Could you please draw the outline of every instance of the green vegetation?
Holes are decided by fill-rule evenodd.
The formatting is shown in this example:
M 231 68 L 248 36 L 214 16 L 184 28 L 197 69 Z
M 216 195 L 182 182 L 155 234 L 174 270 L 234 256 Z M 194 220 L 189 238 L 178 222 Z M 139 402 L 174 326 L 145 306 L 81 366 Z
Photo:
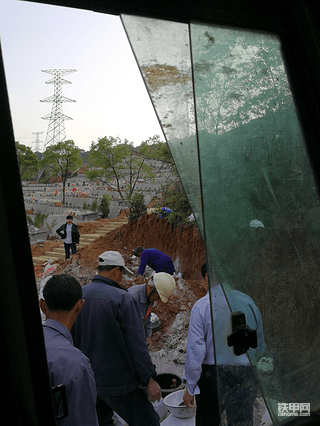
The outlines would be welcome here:
M 34 222 L 34 226 L 38 228 L 41 228 L 43 225 L 44 221 L 48 216 L 47 214 L 43 213 L 37 212 L 35 216 Z
M 98 204 L 96 200 L 94 200 L 91 206 L 91 210 L 93 211 L 97 211 L 98 207 Z
M 80 149 L 76 147 L 72 139 L 67 141 L 63 142 L 56 143 L 58 144 L 48 146 L 43 154 L 42 166 L 50 169 L 53 176 L 61 178 L 63 187 L 63 198 L 62 202 L 65 206 L 65 185 L 67 180 L 82 164 L 82 160 L 80 156 Z
M 147 211 L 147 209 L 144 202 L 144 196 L 142 192 L 136 192 L 132 198 L 129 203 L 129 221 L 134 221 L 138 220 L 140 216 L 144 215 Z
M 28 225 L 34 225 L 34 223 L 32 219 L 29 215 L 26 215 L 26 217 Z
M 102 214 L 102 218 L 107 218 L 109 214 L 110 209 L 109 204 L 110 198 L 108 195 L 104 195 L 98 208 L 99 210 Z
M 30 179 L 36 174 L 39 168 L 39 162 L 36 154 L 28 147 L 16 141 L 16 150 L 19 169 L 20 175 L 21 180 L 25 180 Z
M 50 236 L 56 236 L 53 233 L 53 229 L 56 224 L 57 224 L 57 219 L 54 219 L 51 223 L 50 225 L 47 221 L 46 224 L 46 228 L 48 229 Z
M 147 179 L 153 181 L 156 176 L 161 174 L 166 166 L 174 168 L 173 161 L 169 150 L 166 144 L 160 141 L 160 137 L 156 135 L 142 142 L 139 147 L 134 147 L 132 143 L 127 140 L 121 141 L 121 138 L 107 137 L 100 138 L 97 143 L 92 143 L 89 156 L 88 164 L 89 168 L 85 172 L 86 176 L 93 181 L 99 181 L 101 184 L 106 185 L 114 191 L 118 192 L 122 200 L 130 200 L 134 193 L 138 181 Z
M 192 214 L 192 210 L 189 201 L 182 185 L 180 181 L 178 181 L 173 184 L 169 186 L 162 188 L 162 192 L 163 196 L 161 200 L 157 203 L 157 207 L 160 208 L 164 206 L 174 211 L 167 215 L 168 220 L 172 227 L 176 226 L 182 223 L 186 224 L 187 223 L 195 224 L 195 222 L 189 222 L 188 217 Z

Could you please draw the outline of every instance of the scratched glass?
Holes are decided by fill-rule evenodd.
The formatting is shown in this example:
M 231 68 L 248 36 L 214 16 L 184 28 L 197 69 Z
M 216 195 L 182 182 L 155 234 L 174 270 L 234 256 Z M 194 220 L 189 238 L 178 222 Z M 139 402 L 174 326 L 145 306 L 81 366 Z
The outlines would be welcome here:
M 320 272 L 320 207 L 314 179 L 282 57 L 280 41 L 275 35 L 196 23 L 184 24 L 141 18 L 121 16 L 156 111 L 161 122 L 185 189 L 197 218 L 197 222 L 204 238 L 210 267 L 209 271 L 215 357 L 217 368 L 222 423 L 229 421 L 241 424 L 241 417 L 253 416 L 253 425 L 277 423 L 285 419 L 278 411 L 278 406 L 302 407 L 309 403 L 312 411 L 318 407 L 320 375 L 319 330 L 314 325 L 320 322 L 318 277 Z M 239 311 L 245 314 L 246 323 L 253 329 L 258 329 L 258 347 L 232 359 L 231 352 L 242 348 L 226 345 L 240 316 L 231 315 Z M 238 418 L 233 418 L 235 410 L 226 401 L 242 405 Z M 244 391 L 235 393 L 236 382 Z
M 147 18 L 122 15 L 121 18 L 128 36 L 156 112 L 159 119 L 184 188 L 186 192 L 201 233 L 203 232 L 201 205 L 200 185 L 198 161 L 192 78 L 191 56 L 189 36 L 189 28 L 187 24 L 179 23 Z

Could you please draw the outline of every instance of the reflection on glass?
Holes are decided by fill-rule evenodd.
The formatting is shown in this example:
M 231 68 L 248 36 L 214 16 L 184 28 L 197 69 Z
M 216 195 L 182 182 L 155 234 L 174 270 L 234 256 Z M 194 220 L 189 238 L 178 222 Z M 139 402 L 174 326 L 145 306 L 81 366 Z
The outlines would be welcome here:
M 253 420 L 248 423 L 256 425 L 278 423 L 288 417 L 317 408 L 320 391 L 320 333 L 315 325 L 320 321 L 318 277 L 320 273 L 320 208 L 312 172 L 282 59 L 279 40 L 272 35 L 192 23 L 190 29 L 184 24 L 135 17 L 121 16 L 182 180 L 206 243 L 207 255 L 210 267 L 211 303 L 222 422 L 249 424 L 233 418 L 232 408 L 227 402 L 241 399 L 245 416 L 253 408 Z M 232 346 L 227 346 L 229 336 L 233 333 L 231 315 L 238 311 L 244 313 L 247 325 L 260 333 L 260 343 L 245 354 L 234 357 Z M 241 397 L 235 390 L 235 382 L 244 391 Z M 200 179 L 203 197 L 200 203 Z M 260 386 L 251 375 L 253 370 Z M 203 231 L 202 212 L 205 226 L 205 236 Z M 193 102 L 193 83 L 195 90 Z
M 203 232 L 202 221 L 200 187 L 194 109 L 190 47 L 188 25 L 185 24 L 145 18 L 122 15 L 121 18 L 136 57 L 154 106 L 160 121 L 182 182 L 198 224 L 200 231 Z
M 219 281 L 214 279 L 214 274 L 210 273 L 212 317 L 214 326 L 215 361 L 218 380 L 220 403 L 220 410 L 222 414 L 222 419 L 231 425 L 247 425 L 260 424 L 261 416 L 259 412 L 267 410 L 259 390 L 259 386 L 252 367 L 246 353 L 246 349 L 239 345 L 234 345 L 243 335 L 244 317 L 247 325 L 246 334 L 250 332 L 254 335 L 250 342 L 252 346 L 249 350 L 251 357 L 261 357 L 265 350 L 265 344 L 261 314 L 258 308 L 250 297 L 245 293 L 231 289 L 228 285 L 223 289 Z M 233 322 L 230 315 L 236 312 Z M 233 329 L 232 322 L 237 325 Z
M 191 35 L 202 187 L 203 193 L 203 209 L 208 257 L 222 285 L 232 312 L 242 310 L 238 301 L 228 290 L 237 289 L 251 297 L 261 312 L 267 349 L 263 354 L 248 354 L 274 422 L 284 421 L 282 407 L 297 413 L 307 402 L 315 409 L 319 397 L 319 331 L 313 327 L 320 319 L 317 303 L 320 291 L 317 280 L 319 276 L 320 210 L 313 177 L 282 60 L 278 38 L 270 35 L 197 24 L 192 24 Z M 214 317 L 214 331 L 221 316 L 222 312 Z M 219 374 L 219 381 L 223 383 L 223 376 Z

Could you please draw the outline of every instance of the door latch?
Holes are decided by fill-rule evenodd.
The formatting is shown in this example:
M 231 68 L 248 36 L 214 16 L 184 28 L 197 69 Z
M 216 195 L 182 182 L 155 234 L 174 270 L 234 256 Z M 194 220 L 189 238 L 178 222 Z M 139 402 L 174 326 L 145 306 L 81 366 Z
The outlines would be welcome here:
M 246 323 L 245 313 L 238 311 L 231 314 L 232 332 L 227 338 L 227 342 L 229 347 L 233 346 L 234 354 L 238 356 L 246 353 L 249 348 L 257 348 L 257 334 L 256 330 L 250 328 Z

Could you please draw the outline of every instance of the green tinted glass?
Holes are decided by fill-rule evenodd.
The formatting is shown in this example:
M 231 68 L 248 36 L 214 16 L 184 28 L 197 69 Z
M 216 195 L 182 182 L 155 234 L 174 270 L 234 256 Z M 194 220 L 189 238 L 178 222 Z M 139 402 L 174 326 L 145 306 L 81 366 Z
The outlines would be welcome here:
M 200 186 L 195 123 L 191 59 L 189 36 L 189 26 L 185 24 L 145 18 L 122 15 L 121 18 L 136 57 L 157 114 L 159 118 L 182 182 L 201 232 L 203 227 L 202 222 Z
M 199 24 L 183 24 L 135 17 L 121 16 L 154 105 L 169 144 L 181 178 L 206 243 L 213 324 L 214 354 L 220 398 L 216 408 L 222 415 L 222 424 L 240 424 L 269 425 L 283 421 L 286 417 L 304 414 L 317 407 L 319 391 L 319 333 L 316 325 L 320 316 L 318 304 L 320 290 L 317 282 L 320 270 L 320 208 L 314 180 L 282 58 L 279 39 L 274 35 Z M 243 317 L 247 324 L 245 340 L 237 338 L 244 328 Z M 253 346 L 241 355 L 242 346 Z
M 258 307 L 261 312 L 266 350 L 262 340 L 256 350 L 251 349 L 248 354 L 274 422 L 284 420 L 285 409 L 297 414 L 301 404 L 310 403 L 314 409 L 319 393 L 319 332 L 313 328 L 320 316 L 316 301 L 320 299 L 317 282 L 319 274 L 319 217 L 320 209 L 312 172 L 280 52 L 280 42 L 272 35 L 194 24 L 191 28 L 191 34 L 203 200 L 203 211 L 207 253 L 212 269 L 211 277 L 212 291 L 215 297 L 214 273 L 222 284 L 231 312 L 240 311 L 245 312 L 249 326 L 252 312 L 256 318 L 251 324 L 255 325 L 262 338 Z M 220 336 L 216 324 L 221 324 L 221 319 L 213 309 L 215 335 Z M 225 364 L 219 353 L 216 339 L 218 364 Z M 225 378 L 221 372 L 219 379 L 222 388 Z M 225 336 L 231 332 L 230 328 L 225 331 Z M 238 362 L 241 356 L 230 364 Z M 225 296 L 220 294 L 220 302 Z

